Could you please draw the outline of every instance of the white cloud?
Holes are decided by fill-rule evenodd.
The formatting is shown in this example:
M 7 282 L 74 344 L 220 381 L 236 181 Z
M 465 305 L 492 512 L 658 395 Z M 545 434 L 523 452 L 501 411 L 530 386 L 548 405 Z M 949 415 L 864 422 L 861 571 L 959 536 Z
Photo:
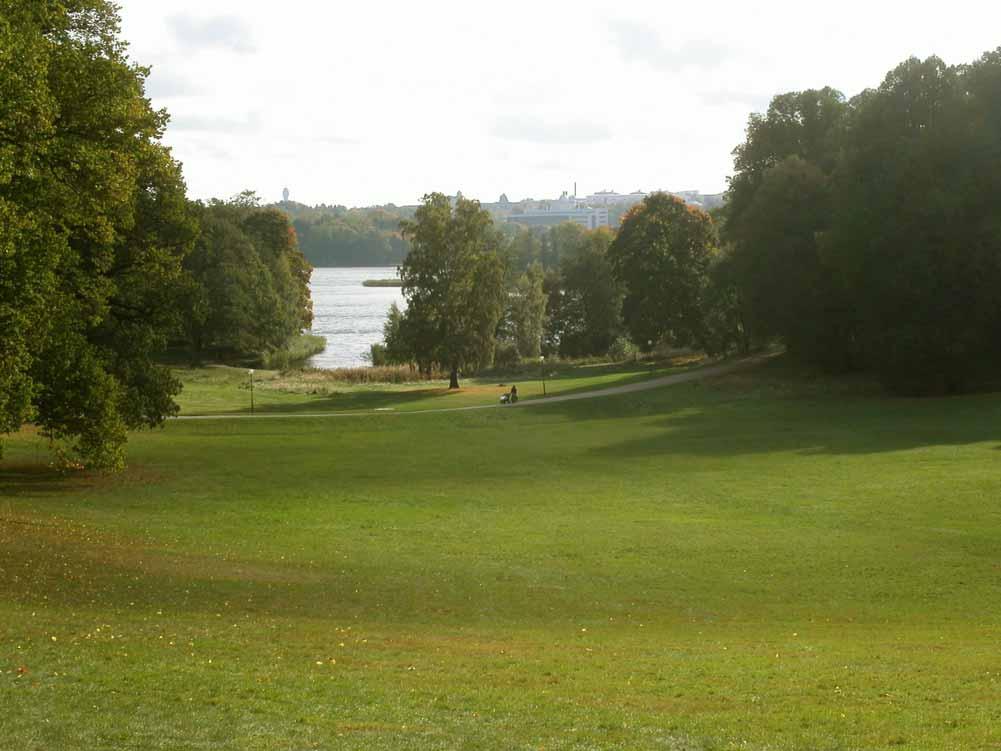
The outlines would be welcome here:
M 187 115 L 175 116 L 171 118 L 170 128 L 176 131 L 189 131 L 217 133 L 221 138 L 229 135 L 259 132 L 262 128 L 261 117 L 255 113 L 251 113 L 244 117 L 238 118 L 223 116 Z
M 522 141 L 541 144 L 589 144 L 607 140 L 612 137 L 608 127 L 600 123 L 581 121 L 543 121 L 530 116 L 519 117 L 505 116 L 496 119 L 490 134 L 499 139 L 514 141 Z
M 701 38 L 686 40 L 671 44 L 664 42 L 655 29 L 645 23 L 628 20 L 617 20 L 610 22 L 609 27 L 613 41 L 623 59 L 628 62 L 644 62 L 660 70 L 671 72 L 679 71 L 689 67 L 696 68 L 714 68 L 720 66 L 734 51 L 711 39 Z
M 225 15 L 209 17 L 202 17 L 186 14 L 179 14 L 167 18 L 166 22 L 179 46 L 188 50 L 221 49 L 241 53 L 253 53 L 255 49 L 248 24 L 240 17 L 233 15 Z
M 131 58 L 153 67 L 148 90 L 156 106 L 167 106 L 173 118 L 164 138 L 184 164 L 186 180 L 194 197 L 227 196 L 249 187 L 267 198 L 277 198 L 286 184 L 302 202 L 347 204 L 413 203 L 432 189 L 484 198 L 558 195 L 576 180 L 581 194 L 605 188 L 723 189 L 750 112 L 763 110 L 775 93 L 830 85 L 850 96 L 879 82 L 890 68 L 910 55 L 940 54 L 950 64 L 970 61 L 996 46 L 1001 7 L 976 0 L 953 0 L 948 14 L 922 12 L 913 2 L 844 0 L 834 9 L 785 0 L 754 4 L 726 0 L 684 8 L 657 0 L 632 0 L 627 4 L 579 0 L 571 5 L 510 0 L 502 5 L 440 0 L 430 3 L 376 0 L 366 3 L 323 3 L 318 0 L 288 0 L 279 8 L 264 0 L 120 0 Z

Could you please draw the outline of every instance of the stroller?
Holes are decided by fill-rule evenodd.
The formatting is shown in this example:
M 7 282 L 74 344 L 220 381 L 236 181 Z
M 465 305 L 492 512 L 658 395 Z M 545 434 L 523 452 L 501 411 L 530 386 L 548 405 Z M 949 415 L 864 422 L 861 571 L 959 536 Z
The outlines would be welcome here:
M 513 386 L 510 392 L 501 395 L 500 400 L 500 404 L 513 404 L 517 403 L 518 399 L 517 386 Z

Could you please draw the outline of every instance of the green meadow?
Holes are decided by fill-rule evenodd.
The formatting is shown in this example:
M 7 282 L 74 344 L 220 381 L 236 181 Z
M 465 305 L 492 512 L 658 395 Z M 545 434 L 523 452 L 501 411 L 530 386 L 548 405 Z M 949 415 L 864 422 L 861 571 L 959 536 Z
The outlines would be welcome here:
M 922 400 L 888 398 L 865 382 L 816 378 L 779 358 L 737 375 L 605 398 L 534 407 L 441 413 L 177 421 L 130 439 L 130 468 L 120 475 L 61 474 L 49 467 L 44 442 L 28 431 L 13 437 L 0 468 L 0 746 L 16 749 L 625 749 L 998 750 L 1001 741 L 1001 394 Z M 335 393 L 264 381 L 254 395 L 270 413 L 435 407 L 494 403 L 497 383 L 471 383 L 458 395 L 436 389 L 337 388 Z M 183 404 L 188 414 L 248 410 L 242 371 L 191 371 Z M 647 378 L 666 367 L 568 372 L 546 386 L 564 392 Z
M 501 396 L 517 385 L 520 401 L 624 385 L 696 369 L 702 364 L 700 357 L 678 357 L 613 364 L 601 363 L 592 365 L 562 364 L 523 368 L 517 372 L 461 379 L 461 390 L 449 390 L 447 379 L 420 381 L 415 373 L 413 381 L 396 384 L 378 383 L 352 383 L 332 378 L 328 370 L 255 370 L 253 396 L 255 414 L 373 411 L 410 411 L 496 405 Z M 177 401 L 183 415 L 251 414 L 251 379 L 248 369 L 226 366 L 211 366 L 199 368 L 178 368 L 174 372 L 185 387 Z

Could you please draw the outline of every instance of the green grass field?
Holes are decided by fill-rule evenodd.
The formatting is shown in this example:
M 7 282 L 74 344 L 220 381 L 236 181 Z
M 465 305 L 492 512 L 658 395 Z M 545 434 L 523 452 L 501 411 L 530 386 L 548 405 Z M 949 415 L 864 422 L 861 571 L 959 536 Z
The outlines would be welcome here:
M 780 360 L 738 376 L 621 396 L 520 410 L 319 418 L 172 422 L 165 429 L 132 437 L 129 470 L 120 476 L 58 475 L 46 469 L 44 445 L 27 432 L 12 439 L 0 470 L 0 744 L 13 749 L 780 749 L 1000 749 L 1001 737 L 1001 394 L 924 401 L 884 398 L 863 385 L 806 378 Z M 188 392 L 186 411 L 223 410 L 230 388 Z M 274 409 L 302 410 L 293 395 Z
M 447 379 L 398 384 L 353 384 L 330 380 L 323 371 L 296 371 L 256 370 L 254 376 L 254 402 L 256 411 L 262 413 L 309 413 L 383 410 L 392 411 L 409 411 L 498 404 L 501 395 L 517 384 L 521 399 L 535 399 L 543 396 L 543 371 L 545 375 L 545 390 L 548 395 L 564 394 L 638 382 L 700 367 L 700 359 L 680 357 L 672 360 L 647 360 L 615 364 L 545 366 L 545 370 L 531 369 L 523 373 L 462 378 L 460 390 L 449 390 Z M 180 368 L 174 371 L 185 386 L 178 400 L 183 415 L 249 414 L 251 406 L 250 377 L 246 368 L 213 366 L 193 369 Z

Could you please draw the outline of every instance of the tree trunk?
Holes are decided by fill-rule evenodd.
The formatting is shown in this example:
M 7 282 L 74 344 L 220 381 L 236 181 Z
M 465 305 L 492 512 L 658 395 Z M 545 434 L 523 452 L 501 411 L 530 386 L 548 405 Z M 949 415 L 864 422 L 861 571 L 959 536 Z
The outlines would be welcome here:
M 454 365 L 451 369 L 449 389 L 459 389 L 458 374 L 458 369 Z

